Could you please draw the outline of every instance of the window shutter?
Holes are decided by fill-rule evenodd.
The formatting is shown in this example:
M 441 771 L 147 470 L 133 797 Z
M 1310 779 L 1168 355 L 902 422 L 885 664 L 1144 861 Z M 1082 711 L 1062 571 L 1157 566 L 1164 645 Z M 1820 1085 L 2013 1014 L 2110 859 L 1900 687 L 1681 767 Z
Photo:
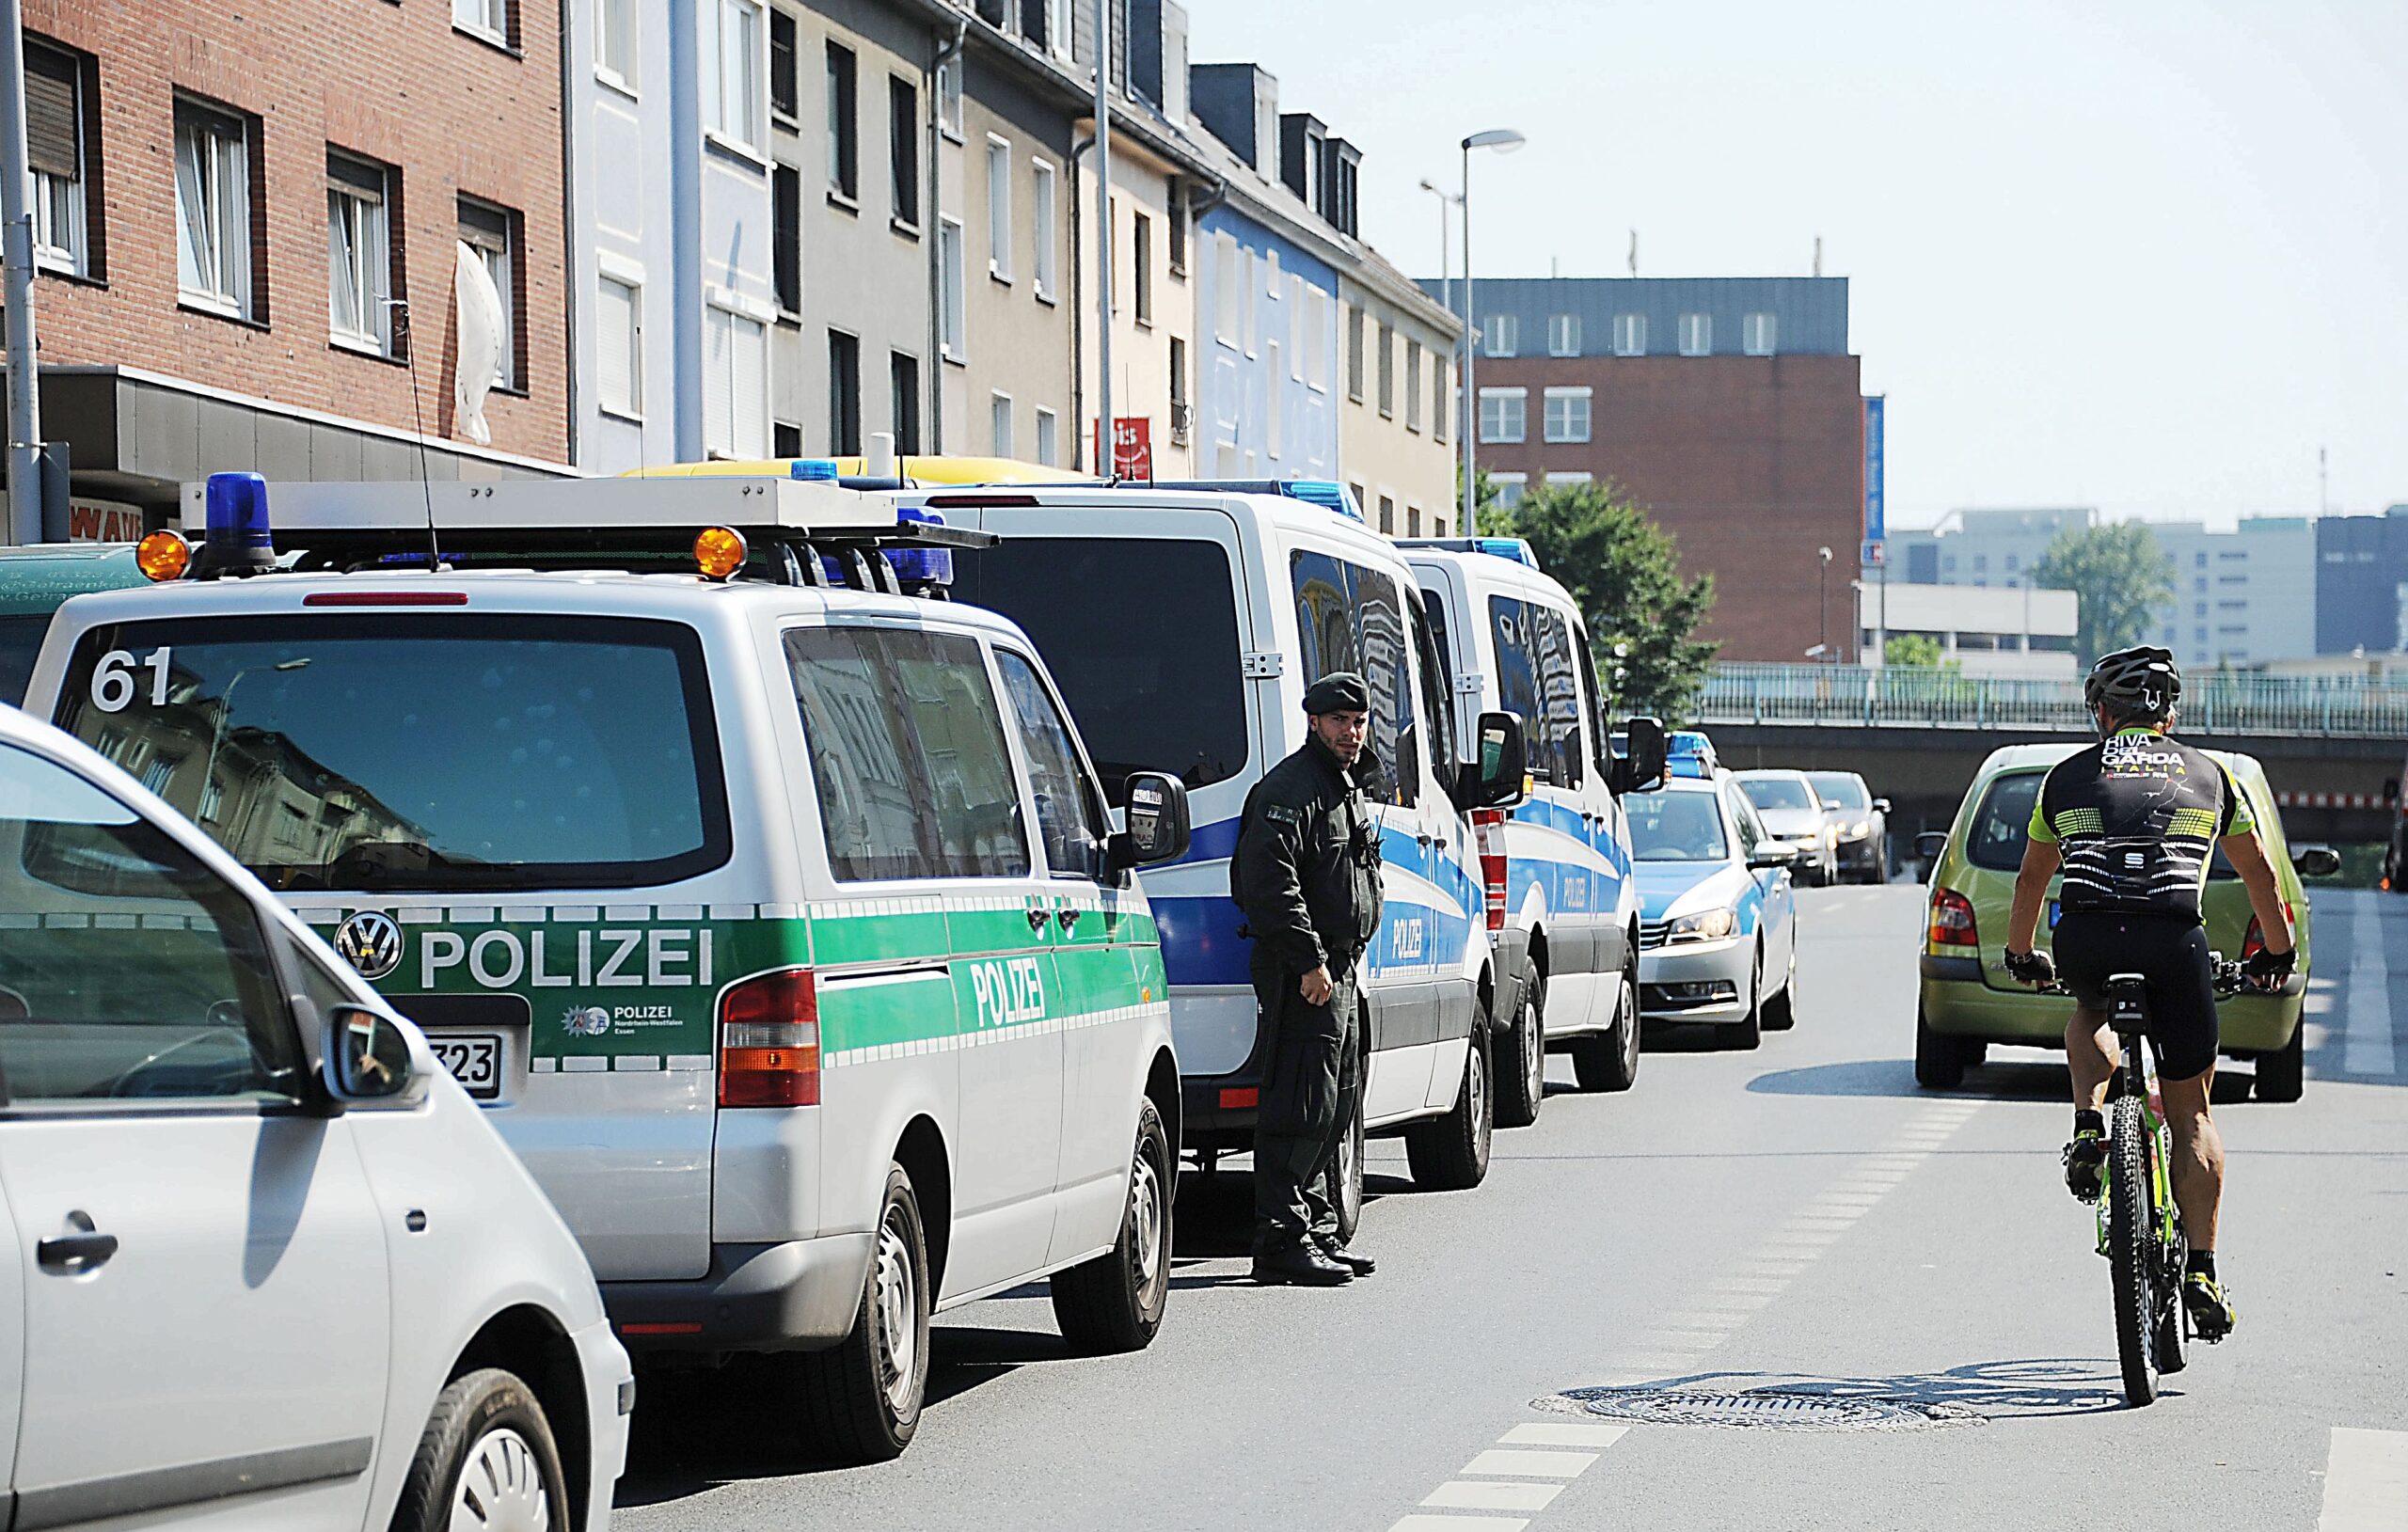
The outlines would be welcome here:
M 24 52 L 29 164 L 35 171 L 69 180 L 79 177 L 78 70 L 73 60 L 45 48 L 28 43 Z
M 741 458 L 757 458 L 767 456 L 769 444 L 768 419 L 768 362 L 766 326 L 748 318 L 730 317 L 733 401 L 732 404 L 733 450 Z
M 725 453 L 734 451 L 733 347 L 734 316 L 722 309 L 705 308 L 705 354 L 704 369 L 704 417 L 705 446 L 709 450 Z
M 633 292 L 626 285 L 605 277 L 600 284 L 597 309 L 599 384 L 603 406 L 622 410 L 630 410 L 634 402 L 632 354 L 634 342 Z

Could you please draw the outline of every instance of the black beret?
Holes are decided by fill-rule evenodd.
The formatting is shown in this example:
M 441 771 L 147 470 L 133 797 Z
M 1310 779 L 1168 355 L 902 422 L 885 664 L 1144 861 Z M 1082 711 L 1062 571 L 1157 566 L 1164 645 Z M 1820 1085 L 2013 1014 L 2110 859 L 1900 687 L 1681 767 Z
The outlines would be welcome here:
M 1360 675 L 1350 671 L 1336 671 L 1323 676 L 1307 688 L 1304 700 L 1304 708 L 1308 714 L 1319 715 L 1341 712 L 1369 712 L 1368 686 Z

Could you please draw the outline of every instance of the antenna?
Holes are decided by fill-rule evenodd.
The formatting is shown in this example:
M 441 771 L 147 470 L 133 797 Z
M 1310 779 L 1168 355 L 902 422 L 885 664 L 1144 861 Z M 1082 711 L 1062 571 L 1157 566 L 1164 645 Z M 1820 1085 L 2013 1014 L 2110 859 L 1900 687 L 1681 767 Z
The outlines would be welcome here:
M 416 363 L 416 353 L 407 300 L 387 299 L 385 304 L 391 310 L 396 339 L 404 342 L 405 358 L 410 377 L 414 418 L 430 548 L 429 573 L 439 573 L 441 564 L 435 513 L 432 505 L 431 480 Z
M 1823 274 L 1823 238 L 1818 234 L 1814 237 L 1814 248 L 1812 275 L 1819 279 Z
M 2326 448 L 2320 446 L 2318 458 L 2320 515 L 2330 515 L 2329 484 Z
M 1629 274 L 1634 278 L 1639 275 L 1639 231 L 1634 228 L 1629 230 L 1628 266 Z

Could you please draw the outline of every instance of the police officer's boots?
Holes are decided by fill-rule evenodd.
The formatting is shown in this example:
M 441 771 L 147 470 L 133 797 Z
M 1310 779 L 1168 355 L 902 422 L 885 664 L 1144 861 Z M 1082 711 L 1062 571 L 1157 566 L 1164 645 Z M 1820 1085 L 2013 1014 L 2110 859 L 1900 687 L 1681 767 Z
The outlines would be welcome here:
M 1346 1266 L 1332 1260 L 1308 1240 L 1283 1249 L 1255 1256 L 1251 1275 L 1259 1284 L 1333 1287 L 1352 1282 L 1354 1273 Z

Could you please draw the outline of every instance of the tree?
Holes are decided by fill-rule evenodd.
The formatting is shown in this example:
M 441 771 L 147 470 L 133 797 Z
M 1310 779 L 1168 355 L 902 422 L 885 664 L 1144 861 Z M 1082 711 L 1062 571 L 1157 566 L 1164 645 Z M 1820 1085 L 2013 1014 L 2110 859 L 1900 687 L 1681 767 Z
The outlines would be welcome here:
M 1944 654 L 1940 640 L 1931 635 L 1919 633 L 1900 633 L 1887 637 L 1883 646 L 1883 661 L 1886 666 L 1912 668 L 1938 668 L 1941 663 Z
M 1654 713 L 1677 720 L 1693 704 L 1719 645 L 1692 637 L 1715 601 L 1712 575 L 1683 580 L 1672 539 L 1610 485 L 1576 482 L 1530 490 L 1514 507 L 1482 507 L 1479 529 L 1483 535 L 1520 537 L 1529 543 L 1543 568 L 1570 591 L 1585 620 L 1601 676 L 1617 710 Z
M 2157 610 L 2175 598 L 2174 564 L 2145 523 L 2128 522 L 2061 532 L 2030 571 L 2035 587 L 2071 591 L 2079 599 L 2077 647 L 2082 664 L 2087 666 L 2102 655 L 2141 643 Z

